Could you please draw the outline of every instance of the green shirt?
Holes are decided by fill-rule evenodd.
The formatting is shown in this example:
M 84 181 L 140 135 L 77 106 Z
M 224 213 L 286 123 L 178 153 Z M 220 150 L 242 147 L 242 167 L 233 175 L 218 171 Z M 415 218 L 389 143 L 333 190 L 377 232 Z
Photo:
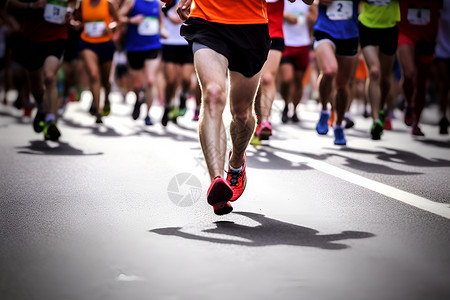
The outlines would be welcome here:
M 390 28 L 395 26 L 399 22 L 401 17 L 399 4 L 399 0 L 365 0 L 362 7 L 362 10 L 359 16 L 359 21 L 365 26 L 371 28 Z

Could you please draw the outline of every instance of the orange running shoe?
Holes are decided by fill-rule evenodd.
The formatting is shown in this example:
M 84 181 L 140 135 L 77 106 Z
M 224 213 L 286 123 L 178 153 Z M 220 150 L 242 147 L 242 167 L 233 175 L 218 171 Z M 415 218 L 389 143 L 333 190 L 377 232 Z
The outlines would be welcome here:
M 233 197 L 233 192 L 227 181 L 225 181 L 221 176 L 215 177 L 210 186 L 207 193 L 207 200 L 210 205 L 213 206 L 214 213 L 218 215 L 224 215 L 230 213 L 233 209 L 229 201 Z
M 242 194 L 245 189 L 246 185 L 246 155 L 244 152 L 244 163 L 242 169 L 239 171 L 232 171 L 230 167 L 229 168 L 227 174 L 227 178 L 226 180 L 233 192 L 233 196 L 231 197 L 230 201 L 234 201 L 238 199 Z M 229 157 L 230 158 L 231 156 L 231 152 L 230 150 Z

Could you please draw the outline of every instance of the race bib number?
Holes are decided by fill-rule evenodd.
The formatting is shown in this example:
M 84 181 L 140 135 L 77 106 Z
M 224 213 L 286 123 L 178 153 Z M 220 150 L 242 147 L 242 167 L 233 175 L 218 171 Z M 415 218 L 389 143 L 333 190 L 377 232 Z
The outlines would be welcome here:
M 368 0 L 368 3 L 375 6 L 389 6 L 389 5 L 391 2 L 391 0 Z
M 85 23 L 85 31 L 88 36 L 93 37 L 97 37 L 102 36 L 104 31 L 106 27 L 106 23 L 102 21 L 91 21 Z
M 411 6 L 409 7 L 408 8 L 408 12 L 407 19 L 410 24 L 417 25 L 426 25 L 430 23 L 431 19 L 431 13 L 429 8 L 427 7 L 423 7 Z
M 327 7 L 327 9 L 326 13 L 329 19 L 335 21 L 339 21 L 352 19 L 353 15 L 353 1 L 334 1 L 331 5 Z
M 157 18 L 151 17 L 145 17 L 141 22 L 138 27 L 138 34 L 144 36 L 148 36 L 155 35 L 159 33 L 159 21 Z
M 65 1 L 51 0 L 47 2 L 47 3 L 44 10 L 44 19 L 48 22 L 58 24 L 64 24 L 65 22 L 65 16 L 67 9 L 67 2 Z

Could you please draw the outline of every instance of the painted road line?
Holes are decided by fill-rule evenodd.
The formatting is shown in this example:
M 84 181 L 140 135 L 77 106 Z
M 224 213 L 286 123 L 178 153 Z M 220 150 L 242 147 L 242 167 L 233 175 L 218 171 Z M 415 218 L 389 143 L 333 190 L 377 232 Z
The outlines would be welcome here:
M 309 166 L 319 171 L 330 175 L 370 190 L 396 200 L 435 214 L 445 218 L 450 219 L 450 205 L 446 203 L 438 203 L 425 198 L 399 189 L 361 176 L 321 161 L 303 156 L 285 153 L 279 151 L 275 151 L 275 154 L 294 163 L 305 163 Z

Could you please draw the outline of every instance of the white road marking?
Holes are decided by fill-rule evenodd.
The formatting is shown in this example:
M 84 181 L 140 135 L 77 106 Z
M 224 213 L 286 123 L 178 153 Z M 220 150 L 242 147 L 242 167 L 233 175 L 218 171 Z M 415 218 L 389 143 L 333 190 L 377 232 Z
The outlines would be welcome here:
M 361 176 L 315 159 L 302 156 L 284 153 L 276 151 L 275 154 L 294 163 L 305 163 L 309 166 L 317 170 L 359 186 L 363 187 L 396 200 L 435 214 L 445 218 L 450 219 L 450 205 L 445 203 L 438 203 L 425 198 L 399 189 Z
M 139 281 L 143 281 L 146 279 L 144 278 L 139 276 L 133 275 L 126 275 L 121 273 L 116 278 L 117 281 L 128 282 Z

